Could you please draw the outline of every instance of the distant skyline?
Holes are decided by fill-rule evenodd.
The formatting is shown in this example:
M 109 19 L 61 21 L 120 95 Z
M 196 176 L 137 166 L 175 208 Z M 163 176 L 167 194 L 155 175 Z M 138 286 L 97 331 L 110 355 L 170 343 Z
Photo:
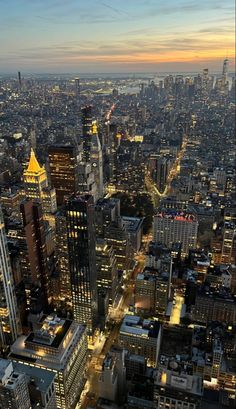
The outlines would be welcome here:
M 230 61 L 229 71 L 234 71 L 235 27 L 235 8 L 233 0 L 209 0 L 205 1 L 185 0 L 180 1 L 172 0 L 165 1 L 159 0 L 51 0 L 0 0 L 0 72 L 11 73 L 19 70 L 26 73 L 94 73 L 157 72 L 198 71 L 205 67 L 214 72 L 222 71 L 222 60 L 227 56 Z

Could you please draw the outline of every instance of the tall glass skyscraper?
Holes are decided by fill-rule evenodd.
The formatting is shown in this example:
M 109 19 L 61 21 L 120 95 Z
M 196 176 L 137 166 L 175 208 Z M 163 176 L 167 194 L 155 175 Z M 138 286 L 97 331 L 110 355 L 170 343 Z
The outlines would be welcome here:
M 66 205 L 67 228 L 70 274 L 72 294 L 72 300 L 73 318 L 80 323 L 86 323 L 88 330 L 88 334 L 92 335 L 96 327 L 97 321 L 97 282 L 96 259 L 95 245 L 94 216 L 94 208 L 93 197 L 90 195 L 76 195 L 69 198 Z
M 9 255 L 7 247 L 6 237 L 3 216 L 0 207 L 0 347 L 3 348 L 7 345 L 11 344 L 17 337 L 21 331 L 19 319 L 17 312 L 17 305 L 12 271 L 11 268 Z

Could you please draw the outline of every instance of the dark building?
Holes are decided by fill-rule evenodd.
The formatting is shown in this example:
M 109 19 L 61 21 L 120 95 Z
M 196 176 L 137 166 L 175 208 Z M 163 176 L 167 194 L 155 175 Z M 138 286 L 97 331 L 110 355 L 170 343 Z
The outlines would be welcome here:
M 84 158 L 87 162 L 90 158 L 91 143 L 92 131 L 92 107 L 90 106 L 85 106 L 85 107 L 81 109 L 82 125 L 83 142 L 84 144 L 83 146 Z
M 37 301 L 43 308 L 47 307 L 49 290 L 49 277 L 47 261 L 47 253 L 45 232 L 41 202 L 36 201 L 24 200 L 19 207 L 21 211 L 25 237 L 27 245 L 27 252 L 26 263 L 28 263 L 28 268 L 23 271 L 27 274 L 24 278 L 26 289 L 27 301 L 31 308 L 32 306 L 32 289 L 34 294 L 41 294 Z M 35 307 L 35 297 L 33 297 Z
M 69 146 L 49 146 L 49 162 L 51 181 L 52 186 L 55 188 L 56 192 L 57 204 L 60 205 L 63 203 L 66 196 L 69 196 L 77 191 L 78 182 L 77 177 L 77 165 L 76 148 L 72 146 L 68 145 Z
M 74 319 L 81 323 L 85 323 L 88 327 L 88 331 L 91 335 L 96 327 L 97 319 L 97 279 L 96 262 L 94 222 L 94 210 L 93 197 L 90 195 L 76 195 L 69 198 L 66 204 L 67 232 L 68 236 L 69 263 L 72 294 L 72 306 Z

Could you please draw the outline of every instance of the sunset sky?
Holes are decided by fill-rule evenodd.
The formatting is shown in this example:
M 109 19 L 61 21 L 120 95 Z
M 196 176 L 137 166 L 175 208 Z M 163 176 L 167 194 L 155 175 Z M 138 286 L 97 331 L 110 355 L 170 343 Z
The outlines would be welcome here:
M 20 70 L 27 73 L 54 72 L 60 73 L 133 72 L 197 71 L 207 66 L 211 71 L 221 71 L 222 61 L 227 55 L 230 61 L 230 71 L 234 71 L 234 0 L 126 0 L 0 0 L 0 72 L 14 72 Z

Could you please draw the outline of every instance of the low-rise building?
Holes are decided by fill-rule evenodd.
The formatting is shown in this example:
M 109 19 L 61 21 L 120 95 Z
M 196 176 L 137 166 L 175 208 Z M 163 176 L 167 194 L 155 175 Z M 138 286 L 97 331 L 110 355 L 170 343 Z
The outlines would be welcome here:
M 156 366 L 158 358 L 160 348 L 161 336 L 161 327 L 159 323 L 150 319 L 143 319 L 138 316 L 129 315 L 125 315 L 120 330 L 118 342 L 121 347 L 128 350 L 129 352 L 146 357 L 148 362 L 148 365 L 152 366 Z

